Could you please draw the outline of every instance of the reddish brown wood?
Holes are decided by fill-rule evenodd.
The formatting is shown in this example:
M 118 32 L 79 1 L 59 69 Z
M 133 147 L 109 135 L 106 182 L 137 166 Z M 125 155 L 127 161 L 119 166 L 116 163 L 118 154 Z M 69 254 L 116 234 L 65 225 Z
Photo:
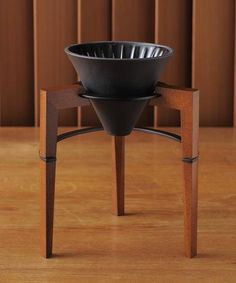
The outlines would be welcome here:
M 61 84 L 71 84 L 77 81 L 76 72 L 68 59 L 64 51 L 64 48 L 69 45 L 77 42 L 77 27 L 76 23 L 77 17 L 77 5 L 76 0 L 33 0 L 34 18 L 34 76 L 35 98 L 35 126 L 38 126 L 39 115 L 39 99 L 40 89 Z M 59 125 L 68 126 L 77 126 L 77 109 L 65 110 L 59 112 Z
M 184 163 L 183 167 L 184 171 L 185 193 L 185 211 L 184 215 L 185 231 L 185 253 L 187 257 L 194 257 L 197 253 L 197 205 L 198 201 L 197 197 L 198 177 L 198 159 L 193 163 Z M 183 158 L 194 158 L 198 156 L 199 119 L 199 96 L 197 92 L 195 92 L 191 95 L 185 97 L 185 106 L 181 112 L 181 121 L 183 152 Z
M 33 126 L 35 116 L 35 125 L 39 125 L 39 92 L 42 87 L 64 83 L 73 83 L 78 79 L 74 69 L 64 52 L 66 46 L 73 43 L 96 40 L 122 40 L 120 39 L 154 42 L 171 46 L 176 51 L 165 68 L 160 79 L 174 85 L 191 85 L 201 89 L 200 112 L 200 121 L 202 126 L 232 126 L 233 118 L 236 125 L 236 84 L 235 43 L 235 0 L 209 0 L 205 1 L 191 0 L 64 0 L 9 0 L 0 2 L 0 35 L 1 39 L 0 50 L 0 98 L 1 102 L 0 117 L 2 126 Z M 155 111 L 156 126 L 158 118 L 159 125 L 179 125 L 179 116 L 177 111 L 171 111 L 158 107 Z M 77 110 L 60 111 L 59 120 L 61 124 L 70 126 L 77 125 Z M 84 107 L 82 115 L 82 125 L 95 125 L 98 121 L 94 112 L 91 107 Z M 143 124 L 151 124 L 153 120 L 153 110 L 151 106 L 144 113 L 141 120 Z
M 181 133 L 183 149 L 183 158 L 187 158 L 191 159 L 199 156 L 198 155 L 199 123 L 199 92 L 195 89 L 183 89 L 165 85 L 161 84 L 156 90 L 162 96 L 151 101 L 152 105 L 160 105 L 179 110 L 181 114 Z M 197 254 L 197 206 L 198 200 L 197 196 L 198 184 L 198 162 L 197 160 L 192 163 L 186 163 L 185 161 L 183 166 L 184 172 L 184 182 L 185 186 L 184 193 L 185 196 L 184 201 L 185 205 L 184 216 L 184 231 L 185 253 L 186 256 L 191 258 Z
M 58 110 L 70 108 L 73 108 L 79 105 L 80 106 L 87 106 L 90 104 L 88 100 L 81 97 L 80 94 L 82 94 L 86 91 L 84 89 L 81 85 L 77 84 L 73 84 L 75 85 L 70 85 L 59 88 L 57 87 L 53 88 L 53 87 L 43 90 L 47 93 L 48 101 L 55 106 Z
M 149 0 L 145 1 L 141 0 L 112 0 L 112 40 L 126 40 L 154 42 L 154 30 L 155 8 L 155 0 Z
M 71 108 L 84 105 L 85 107 L 89 103 L 86 99 L 82 99 L 78 94 L 84 91 L 80 85 L 74 85 L 61 88 L 51 88 L 41 91 L 40 100 L 40 154 L 41 158 L 53 157 L 56 158 L 57 133 L 58 119 L 58 110 L 63 109 Z M 41 159 L 40 162 L 40 246 L 42 256 L 49 258 L 52 254 L 53 230 L 54 201 L 55 179 L 56 162 L 46 162 Z
M 184 196 L 185 194 L 184 202 L 185 206 L 184 215 L 184 224 L 185 228 L 184 231 L 184 235 L 185 255 L 190 258 L 191 258 L 197 255 L 197 215 L 198 193 L 197 189 L 198 185 L 198 160 L 193 163 L 183 163 L 184 174 L 185 190 Z
M 199 99 L 199 94 L 197 90 L 193 89 L 183 89 L 163 84 L 159 84 L 156 90 L 161 96 L 152 100 L 150 104 L 156 106 L 160 105 L 166 107 L 179 110 L 181 114 L 181 122 L 183 150 L 183 158 L 190 160 L 198 156 Z M 42 157 L 56 157 L 57 122 L 58 110 L 63 109 L 89 105 L 89 101 L 78 96 L 85 91 L 82 86 L 78 84 L 58 89 L 53 88 L 42 91 L 41 100 L 41 118 L 40 141 L 40 152 Z M 193 257 L 197 252 L 197 173 L 198 163 L 196 161 L 192 163 L 184 163 L 185 202 L 184 221 L 185 249 L 185 253 L 187 257 Z M 46 163 L 41 160 L 41 248 L 42 254 L 46 257 L 51 256 L 52 252 L 53 210 L 55 178 L 55 162 L 51 163 Z M 125 146 L 125 137 L 117 136 L 113 138 L 113 155 L 114 177 L 114 186 L 112 194 L 112 210 L 115 215 L 124 215 L 124 180 Z
M 34 101 L 33 94 L 34 85 L 33 76 L 33 41 L 32 37 L 33 33 L 32 24 L 33 19 L 32 12 L 32 1 L 24 0 L 20 1 L 14 0 L 0 1 L 0 36 L 1 40 L 0 47 L 0 126 L 34 126 L 34 110 L 33 105 Z
M 200 125 L 205 126 L 232 126 L 233 122 L 233 103 L 234 81 L 234 38 L 235 0 L 230 0 L 226 1 L 214 0 L 203 1 L 193 0 L 193 27 L 192 36 L 193 40 L 192 57 L 192 86 L 201 89 L 200 112 Z
M 235 14 L 234 31 L 234 87 L 233 104 L 233 126 L 236 127 L 236 3 L 235 5 Z
M 120 216 L 124 215 L 124 188 L 125 184 L 124 183 L 125 179 L 124 175 L 125 169 L 125 137 L 123 136 L 114 136 L 113 138 L 112 136 L 113 142 L 113 179 L 114 177 L 112 196 L 112 211 L 114 215 Z
M 112 40 L 124 40 L 133 41 L 154 42 L 154 33 L 155 11 L 155 0 L 145 0 L 147 1 L 139 0 L 112 0 Z M 147 106 L 144 110 L 140 118 L 139 117 L 138 125 L 153 125 L 153 107 Z
M 78 14 L 77 21 L 77 25 L 78 43 L 96 41 L 102 41 L 111 40 L 111 0 L 77 0 L 77 7 Z M 78 107 L 78 126 L 94 126 L 100 124 L 99 120 L 93 108 L 90 104 L 88 107 Z
M 53 226 L 54 195 L 55 185 L 55 176 L 56 162 L 52 162 L 48 163 L 40 159 L 40 240 L 41 254 L 47 258 L 51 256 L 52 252 Z M 58 111 L 53 104 L 50 103 L 49 98 L 46 91 L 42 91 L 40 101 L 41 105 L 40 120 L 40 156 L 45 158 L 48 157 L 56 157 L 57 133 Z
M 170 0 L 155 0 L 155 43 L 164 44 L 170 46 L 174 49 L 174 55 L 170 60 L 161 75 L 160 80 L 174 85 L 185 86 L 191 86 L 191 24 L 192 20 L 191 17 L 192 1 L 186 0 L 180 0 L 176 1 Z M 154 112 L 154 126 L 180 126 L 180 121 L 179 112 L 172 109 L 163 109 L 160 107 L 155 107 Z

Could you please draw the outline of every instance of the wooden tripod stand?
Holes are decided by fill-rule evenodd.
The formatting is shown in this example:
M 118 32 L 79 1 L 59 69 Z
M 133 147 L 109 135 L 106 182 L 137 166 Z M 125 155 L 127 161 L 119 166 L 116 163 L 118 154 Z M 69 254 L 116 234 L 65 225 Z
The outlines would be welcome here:
M 40 103 L 41 107 L 40 120 L 40 189 L 41 193 L 40 202 L 40 234 L 41 254 L 48 259 L 52 254 L 53 230 L 54 198 L 55 184 L 56 154 L 57 142 L 63 139 L 76 135 L 101 130 L 103 128 L 93 128 L 81 129 L 57 135 L 58 121 L 58 110 L 63 109 L 78 107 L 89 105 L 89 101 L 79 96 L 86 91 L 79 83 L 59 89 L 53 88 L 41 91 L 41 96 Z M 143 128 L 134 128 L 137 130 L 165 136 L 181 142 L 183 147 L 183 156 L 184 182 L 185 186 L 184 193 L 184 201 L 185 205 L 184 214 L 184 231 L 185 255 L 190 258 L 197 254 L 197 189 L 198 159 L 199 112 L 199 94 L 198 90 L 192 89 L 182 89 L 160 83 L 156 88 L 156 93 L 161 95 L 149 101 L 151 105 L 158 106 L 160 105 L 179 110 L 181 115 L 181 137 L 174 134 L 158 130 Z M 113 139 L 114 150 L 113 151 L 114 181 L 112 203 L 112 210 L 115 215 L 124 215 L 124 179 L 125 137 L 116 135 Z

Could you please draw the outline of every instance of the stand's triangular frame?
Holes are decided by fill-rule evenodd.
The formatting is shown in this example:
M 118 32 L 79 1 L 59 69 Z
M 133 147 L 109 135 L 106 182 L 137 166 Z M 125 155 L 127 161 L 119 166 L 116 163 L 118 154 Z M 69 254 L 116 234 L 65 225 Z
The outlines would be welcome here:
M 53 228 L 54 200 L 55 183 L 56 155 L 57 142 L 71 136 L 102 130 L 102 128 L 94 128 L 80 129 L 59 135 L 57 134 L 58 122 L 58 110 L 63 109 L 86 106 L 90 104 L 88 100 L 79 96 L 86 91 L 79 83 L 62 88 L 51 88 L 41 91 L 40 102 L 40 236 L 41 254 L 47 258 L 52 256 Z M 184 231 L 185 255 L 190 258 L 197 254 L 197 218 L 198 156 L 199 114 L 199 91 L 195 89 L 184 89 L 159 83 L 155 92 L 161 95 L 150 101 L 150 105 L 159 106 L 163 106 L 179 110 L 181 115 L 181 137 L 171 133 L 152 129 L 142 128 L 134 128 L 137 130 L 162 135 L 181 142 L 183 153 L 182 157 L 184 173 L 184 183 L 185 187 L 184 194 Z M 112 197 L 112 210 L 115 215 L 124 215 L 124 176 L 125 138 L 120 136 L 115 136 L 113 139 L 113 151 L 114 183 Z

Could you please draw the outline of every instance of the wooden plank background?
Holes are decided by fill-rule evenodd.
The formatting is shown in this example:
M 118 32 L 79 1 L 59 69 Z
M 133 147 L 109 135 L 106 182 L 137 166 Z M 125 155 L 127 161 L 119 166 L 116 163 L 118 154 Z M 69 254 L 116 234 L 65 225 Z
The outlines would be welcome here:
M 187 87 L 191 87 L 191 37 L 192 15 L 192 3 L 188 0 L 156 0 L 155 35 L 155 42 L 173 47 L 175 54 L 168 64 L 161 77 L 161 80 L 167 83 Z M 174 126 L 178 125 L 180 121 L 179 112 L 171 109 L 165 109 L 157 108 L 155 111 L 155 126 L 162 125 Z
M 35 95 L 35 125 L 38 125 L 39 111 L 39 99 L 40 89 L 44 87 L 56 85 L 70 84 L 76 82 L 76 75 L 72 66 L 64 54 L 64 48 L 73 42 L 77 42 L 77 30 L 76 26 L 77 18 L 77 3 L 73 0 L 34 0 L 34 73 Z M 76 109 L 60 111 L 59 121 L 60 125 L 76 125 Z
M 0 1 L 0 125 L 5 126 L 32 126 L 34 123 L 34 88 L 33 65 L 33 8 L 32 1 L 28 0 L 14 1 L 16 0 Z
M 101 41 L 107 40 L 111 40 L 111 0 L 78 0 L 78 42 Z M 99 121 L 92 107 L 84 107 L 78 110 L 78 126 L 95 125 L 99 124 Z
M 234 25 L 235 9 L 234 10 L 235 0 L 229 0 L 225 1 L 217 0 L 208 0 L 202 1 L 194 0 L 193 11 L 193 49 L 192 53 L 193 57 L 192 72 L 192 84 L 201 90 L 200 105 L 200 125 L 215 126 L 231 126 L 233 122 L 233 103 L 234 81 L 234 33 L 235 29 Z
M 99 40 L 128 40 L 152 42 L 169 45 L 174 48 L 175 53 L 161 77 L 162 81 L 180 86 L 192 86 L 200 89 L 200 125 L 205 126 L 231 126 L 236 124 L 236 61 L 235 30 L 235 0 L 207 0 L 201 1 L 195 0 L 66 0 L 9 0 L 0 2 L 0 126 L 38 126 L 39 108 L 39 88 L 66 84 L 76 82 L 78 78 L 71 64 L 64 53 L 64 48 L 72 43 Z M 147 125 L 179 125 L 179 113 L 165 109 L 148 107 L 144 112 L 138 124 Z M 93 110 L 89 108 L 68 110 L 60 112 L 60 125 L 73 126 L 95 125 L 99 122 Z

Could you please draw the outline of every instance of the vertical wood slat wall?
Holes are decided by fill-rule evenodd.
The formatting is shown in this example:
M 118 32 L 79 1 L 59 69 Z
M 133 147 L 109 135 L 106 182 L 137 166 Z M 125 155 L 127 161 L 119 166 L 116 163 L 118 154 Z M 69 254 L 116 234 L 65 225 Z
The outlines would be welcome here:
M 232 125 L 233 119 L 233 103 L 234 81 L 234 35 L 235 29 L 234 25 L 235 19 L 235 1 L 231 0 L 224 1 L 218 0 L 205 0 L 202 6 L 202 1 L 194 0 L 193 7 L 193 31 L 192 74 L 192 85 L 202 90 L 200 101 L 200 124 L 210 126 L 219 126 Z M 208 19 L 207 24 L 200 19 Z
M 155 38 L 155 42 L 164 44 L 173 47 L 175 54 L 168 64 L 161 78 L 164 82 L 180 86 L 191 87 L 191 38 L 192 16 L 192 3 L 188 0 L 156 0 Z M 171 109 L 162 109 L 157 107 L 155 110 L 155 125 L 169 125 L 174 126 L 179 124 L 180 117 L 179 116 L 179 112 Z
M 78 0 L 78 22 L 77 20 L 78 26 L 77 25 L 78 35 L 78 42 L 101 41 L 107 40 L 111 40 L 111 0 Z M 78 126 L 89 125 L 95 125 L 99 123 L 99 121 L 92 107 L 84 107 L 78 110 Z
M 73 42 L 77 42 L 77 28 L 75 23 L 77 22 L 77 8 L 76 1 L 72 0 L 34 0 L 34 5 L 33 9 L 34 17 L 34 75 L 35 97 L 35 125 L 38 125 L 39 111 L 39 99 L 40 89 L 43 87 L 70 84 L 76 82 L 76 75 L 64 53 L 64 48 Z M 59 122 L 62 125 L 76 125 L 76 109 L 71 110 L 66 110 L 60 111 Z
M 0 1 L 0 126 L 32 126 L 34 123 L 34 88 L 33 65 L 33 17 L 32 10 L 33 6 L 31 1 L 25 0 L 17 1 L 16 0 Z
M 129 1 L 125 0 L 112 0 L 112 40 L 126 40 L 150 42 L 154 42 L 155 24 L 155 1 L 151 0 L 144 1 L 142 0 L 133 0 Z M 153 107 L 147 106 L 139 120 L 137 124 L 149 125 L 153 125 Z
M 192 86 L 200 89 L 200 125 L 205 126 L 229 126 L 236 125 L 236 81 L 235 8 L 235 0 L 207 0 L 201 1 L 195 0 L 85 0 L 9 0 L 0 2 L 0 126 L 29 126 L 38 125 L 39 106 L 39 88 L 74 83 L 78 78 L 64 52 L 66 46 L 73 43 L 97 40 L 130 40 L 154 42 L 169 45 L 174 48 L 175 52 L 160 80 L 181 86 Z M 75 109 L 63 111 L 60 115 L 60 125 L 92 125 L 98 123 L 95 113 L 90 107 L 85 109 Z M 164 109 L 153 109 L 149 106 L 142 115 L 140 123 L 160 125 L 178 125 L 179 121 L 178 113 Z

